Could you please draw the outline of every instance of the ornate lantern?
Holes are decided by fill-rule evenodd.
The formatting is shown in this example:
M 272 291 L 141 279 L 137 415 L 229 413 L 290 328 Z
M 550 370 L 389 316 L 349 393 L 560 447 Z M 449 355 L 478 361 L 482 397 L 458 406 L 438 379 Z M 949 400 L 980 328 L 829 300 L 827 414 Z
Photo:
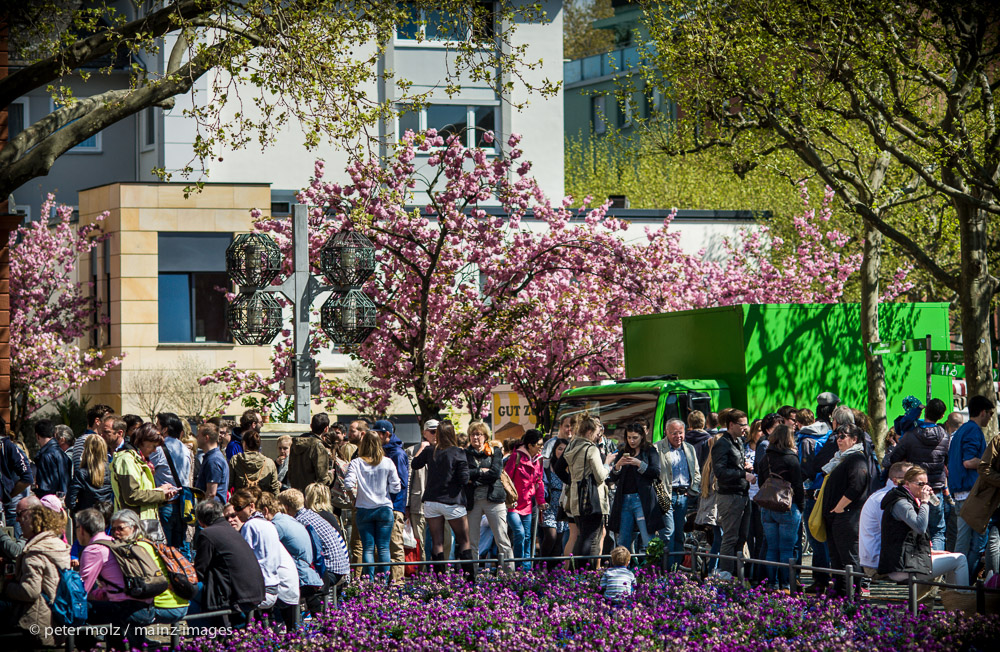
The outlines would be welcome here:
M 331 236 L 322 247 L 320 251 L 320 267 L 330 284 L 342 288 L 360 286 L 371 277 L 375 270 L 375 250 L 371 242 L 363 235 L 355 231 L 341 231 Z
M 237 343 L 248 345 L 262 345 L 269 344 L 282 329 L 283 322 L 282 309 L 276 300 L 266 292 L 240 293 L 229 305 L 227 311 L 227 320 L 228 326 Z
M 270 284 L 281 271 L 283 258 L 279 247 L 269 236 L 258 233 L 245 233 L 236 237 L 226 250 L 226 266 L 229 277 L 241 287 L 254 288 L 264 287 Z
M 342 346 L 362 343 L 377 326 L 377 313 L 375 304 L 359 289 L 355 288 L 345 292 L 333 293 L 321 307 L 321 327 L 334 343 Z

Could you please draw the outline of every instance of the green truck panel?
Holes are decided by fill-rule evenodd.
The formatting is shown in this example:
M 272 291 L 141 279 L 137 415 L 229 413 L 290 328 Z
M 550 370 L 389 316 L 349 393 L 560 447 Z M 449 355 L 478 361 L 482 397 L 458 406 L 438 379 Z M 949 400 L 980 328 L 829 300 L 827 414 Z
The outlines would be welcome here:
M 863 410 L 868 403 L 859 304 L 769 304 L 730 306 L 624 318 L 625 369 L 627 378 L 675 373 L 681 379 L 719 379 L 730 388 L 732 405 L 758 417 L 785 404 L 814 407 L 817 394 L 832 390 L 844 403 Z M 881 340 L 886 341 L 931 336 L 933 349 L 949 349 L 948 305 L 944 303 L 901 304 L 887 303 L 879 306 Z M 911 394 L 923 399 L 926 393 L 926 358 L 923 352 L 883 356 L 886 368 L 889 413 L 900 410 L 903 397 Z M 933 395 L 952 405 L 952 388 L 950 378 L 934 377 L 932 387 Z

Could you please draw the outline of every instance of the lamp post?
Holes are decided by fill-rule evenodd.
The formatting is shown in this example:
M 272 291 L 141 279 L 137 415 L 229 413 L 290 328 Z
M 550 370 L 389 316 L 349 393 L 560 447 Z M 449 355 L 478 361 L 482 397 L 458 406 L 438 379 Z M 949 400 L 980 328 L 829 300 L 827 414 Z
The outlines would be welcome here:
M 279 286 L 270 285 L 280 272 L 283 263 L 280 249 L 268 235 L 258 233 L 240 234 L 226 250 L 227 273 L 232 281 L 240 286 L 240 293 L 227 308 L 227 324 L 239 344 L 268 345 L 282 329 L 283 323 L 281 307 L 271 294 L 281 293 L 292 302 L 294 355 L 292 374 L 294 382 L 295 422 L 309 424 L 314 367 L 309 345 L 310 311 L 313 301 L 323 292 L 333 292 L 321 308 L 321 326 L 334 343 L 340 346 L 361 343 L 377 326 L 377 316 L 374 304 L 359 288 L 375 272 L 375 251 L 370 241 L 358 232 L 342 231 L 331 236 L 320 250 L 320 265 L 327 283 L 310 273 L 307 206 L 297 203 L 292 210 L 293 273 Z

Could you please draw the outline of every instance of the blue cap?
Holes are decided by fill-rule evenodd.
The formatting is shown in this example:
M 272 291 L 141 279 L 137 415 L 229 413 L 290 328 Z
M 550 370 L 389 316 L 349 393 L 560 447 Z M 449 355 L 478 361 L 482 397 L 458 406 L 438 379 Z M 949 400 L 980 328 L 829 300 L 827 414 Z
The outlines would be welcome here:
M 394 428 L 391 422 L 387 420 L 377 420 L 374 424 L 371 429 L 372 431 L 381 432 L 387 432 L 391 434 L 394 433 Z

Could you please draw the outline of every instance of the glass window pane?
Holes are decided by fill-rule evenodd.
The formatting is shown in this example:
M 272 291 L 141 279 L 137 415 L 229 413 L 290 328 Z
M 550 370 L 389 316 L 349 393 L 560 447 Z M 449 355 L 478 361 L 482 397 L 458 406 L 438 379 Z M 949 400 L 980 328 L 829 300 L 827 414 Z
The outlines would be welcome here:
M 491 106 L 487 107 L 475 107 L 474 113 L 475 119 L 476 132 L 475 136 L 476 140 L 476 147 L 492 149 L 495 145 L 494 144 L 486 143 L 483 139 L 487 131 L 491 131 L 496 132 L 496 122 L 495 117 L 496 111 L 496 107 Z
M 8 108 L 8 137 L 13 138 L 24 130 L 25 122 L 25 116 L 24 114 L 25 104 L 21 103 L 12 103 Z
M 227 274 L 223 272 L 202 272 L 191 274 L 194 311 L 193 319 L 194 325 L 194 342 L 224 342 L 229 340 L 226 324 L 226 302 L 223 295 L 217 288 L 229 288 L 230 284 Z
M 476 18 L 473 30 L 473 38 L 478 41 L 490 41 L 494 40 L 496 36 L 495 17 L 495 3 L 490 0 L 477 0 L 473 8 Z
M 158 290 L 159 339 L 160 343 L 169 342 L 192 342 L 191 321 L 191 301 L 189 279 L 189 275 L 181 273 L 160 273 L 159 277 Z M 224 299 L 218 302 L 224 304 Z
M 592 115 L 592 123 L 595 134 L 604 134 L 606 131 L 605 104 L 605 95 L 591 97 Z
M 171 233 L 158 233 L 158 272 L 181 272 L 185 273 L 205 271 L 222 272 L 226 271 L 225 252 L 232 240 L 232 233 L 197 233 L 173 232 Z
M 145 145 L 154 145 L 156 142 L 156 111 L 155 107 L 151 107 L 146 110 L 145 123 Z
M 432 105 L 427 108 L 427 127 L 437 129 L 440 135 L 447 140 L 450 135 L 457 134 L 464 138 L 467 126 L 467 108 L 463 106 L 441 105 Z
M 622 430 L 618 430 L 631 422 L 643 419 L 647 421 L 651 434 L 658 400 L 658 393 L 635 393 L 633 394 L 614 394 L 574 397 L 561 400 L 558 405 L 555 423 L 559 423 L 565 416 L 584 415 L 599 417 L 606 430 L 606 435 L 614 440 Z
M 420 116 L 418 112 L 409 107 L 403 108 L 401 106 L 401 111 L 406 111 L 400 113 L 398 117 L 398 127 L 397 140 L 401 140 L 407 130 L 411 130 L 415 133 L 420 132 L 420 127 L 419 120 Z
M 582 74 L 584 79 L 587 79 L 601 76 L 601 67 L 602 55 L 596 55 L 582 59 L 583 72 Z
M 420 20 L 420 11 L 413 2 L 405 2 L 400 4 L 407 17 L 402 24 L 397 26 L 397 37 L 401 39 L 416 39 L 421 31 Z
M 455 15 L 448 12 L 436 10 L 431 10 L 426 12 L 427 18 L 425 28 L 425 38 L 432 40 L 459 40 L 463 38 L 466 28 L 464 22 L 458 19 Z

